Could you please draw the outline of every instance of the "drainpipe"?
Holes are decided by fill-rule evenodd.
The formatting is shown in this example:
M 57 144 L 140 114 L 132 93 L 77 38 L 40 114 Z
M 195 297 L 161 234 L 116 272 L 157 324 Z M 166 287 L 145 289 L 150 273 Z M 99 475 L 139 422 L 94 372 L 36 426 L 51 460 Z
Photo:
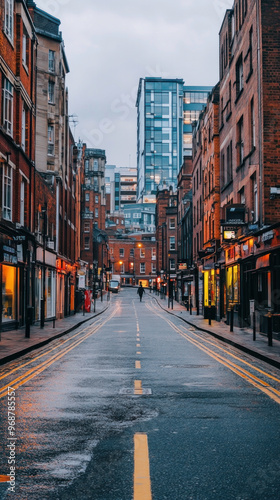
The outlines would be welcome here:
M 258 103 L 259 125 L 259 186 L 260 184 L 259 193 L 259 213 L 260 227 L 264 226 L 263 225 L 263 136 L 262 131 L 263 127 L 262 110 L 261 102 L 262 96 L 262 90 L 261 67 L 261 25 L 260 4 L 260 0 L 256 0 L 256 6 L 257 36 L 257 61 L 258 69 L 257 67 L 258 77 Z

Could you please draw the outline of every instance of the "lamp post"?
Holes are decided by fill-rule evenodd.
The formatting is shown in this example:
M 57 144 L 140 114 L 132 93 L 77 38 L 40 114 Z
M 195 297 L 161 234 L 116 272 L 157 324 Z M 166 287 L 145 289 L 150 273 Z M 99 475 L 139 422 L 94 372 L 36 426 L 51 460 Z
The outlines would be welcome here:
M 41 216 L 43 220 L 42 237 L 43 235 L 43 259 L 42 280 L 42 285 L 41 306 L 41 310 L 40 327 L 44 329 L 45 315 L 45 285 L 46 277 L 45 262 L 46 240 L 46 231 L 47 211 L 47 207 L 43 206 L 41 210 Z

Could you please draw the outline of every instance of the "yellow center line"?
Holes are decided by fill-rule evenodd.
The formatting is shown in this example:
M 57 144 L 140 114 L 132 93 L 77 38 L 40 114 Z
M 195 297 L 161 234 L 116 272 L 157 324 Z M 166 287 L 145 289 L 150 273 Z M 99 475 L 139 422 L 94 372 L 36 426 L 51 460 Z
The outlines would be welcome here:
M 35 377 L 61 358 L 65 356 L 69 352 L 95 333 L 111 319 L 115 314 L 115 312 L 94 330 L 84 335 L 81 339 L 77 339 L 73 342 L 71 346 L 65 347 L 64 349 L 47 360 L 34 367 L 19 377 L 18 377 L 4 386 L 0 390 L 0 398 L 6 396 L 8 392 L 7 390 L 9 386 L 16 389 Z
M 143 395 L 142 382 L 141 380 L 135 380 L 134 383 L 134 394 L 139 395 Z
M 137 351 L 137 355 L 141 355 L 141 352 L 139 351 Z
M 140 344 L 136 344 L 136 347 L 140 347 Z
M 138 433 L 134 435 L 134 491 L 133 500 L 152 500 L 151 486 L 150 475 L 149 454 L 148 445 L 148 439 L 146 434 Z
M 141 362 L 139 361 L 135 361 L 135 368 L 137 369 L 141 369 Z

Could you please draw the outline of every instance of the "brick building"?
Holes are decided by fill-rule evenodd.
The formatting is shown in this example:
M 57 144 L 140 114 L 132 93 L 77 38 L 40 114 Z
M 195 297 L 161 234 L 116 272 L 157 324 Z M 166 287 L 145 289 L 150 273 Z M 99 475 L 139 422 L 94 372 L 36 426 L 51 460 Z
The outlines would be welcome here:
M 192 182 L 193 204 L 193 257 L 194 271 L 193 271 L 195 286 L 193 305 L 207 316 L 211 307 L 211 315 L 216 318 L 220 318 L 220 273 L 219 264 L 221 251 L 220 250 L 220 155 L 219 132 L 219 85 L 217 85 L 209 96 L 206 107 L 201 114 L 197 123 L 193 130 L 193 163 Z
M 255 300 L 258 325 L 261 331 L 266 331 L 266 314 L 269 309 L 279 312 L 280 306 L 274 294 L 279 287 L 279 273 L 277 265 L 280 261 L 280 250 L 277 238 L 279 230 L 280 196 L 280 175 L 279 164 L 280 142 L 280 91 L 279 87 L 280 67 L 279 21 L 280 15 L 280 0 L 272 3 L 267 0 L 253 0 L 242 2 L 235 0 L 233 10 L 227 10 L 220 32 L 220 114 L 221 200 L 223 228 L 223 246 L 225 258 L 226 308 L 234 308 L 235 323 L 250 325 L 250 300 Z M 273 329 L 279 329 L 276 318 Z
M 9 2 L 1 0 L 0 5 L 2 14 L 0 20 L 0 75 L 2 92 L 0 98 L 0 208 L 0 278 L 1 284 L 0 307 L 1 311 L 0 322 L 0 328 L 11 329 L 25 324 L 27 312 L 27 307 L 34 305 L 34 296 L 35 292 L 32 279 L 34 270 L 33 265 L 35 252 L 34 223 L 35 216 L 34 207 L 35 175 L 34 161 L 35 157 L 35 89 L 36 39 L 33 25 L 25 1 L 19 1 Z
M 122 285 L 139 285 L 141 281 L 143 286 L 147 287 L 155 284 L 157 276 L 156 267 L 156 243 L 155 236 L 150 234 L 135 233 L 130 235 L 109 236 L 108 240 L 110 265 L 112 274 L 120 274 Z

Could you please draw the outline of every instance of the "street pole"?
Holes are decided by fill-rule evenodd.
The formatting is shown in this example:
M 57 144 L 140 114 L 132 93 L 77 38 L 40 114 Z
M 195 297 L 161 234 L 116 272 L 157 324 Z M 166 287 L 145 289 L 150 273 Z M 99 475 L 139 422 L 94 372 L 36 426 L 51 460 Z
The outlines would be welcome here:
M 45 267 L 45 260 L 46 240 L 46 217 L 47 213 L 46 211 L 46 207 L 43 207 L 41 212 L 43 217 L 43 259 L 42 280 L 42 287 L 41 308 L 41 316 L 40 327 L 44 329 L 45 315 L 45 280 L 46 276 Z

